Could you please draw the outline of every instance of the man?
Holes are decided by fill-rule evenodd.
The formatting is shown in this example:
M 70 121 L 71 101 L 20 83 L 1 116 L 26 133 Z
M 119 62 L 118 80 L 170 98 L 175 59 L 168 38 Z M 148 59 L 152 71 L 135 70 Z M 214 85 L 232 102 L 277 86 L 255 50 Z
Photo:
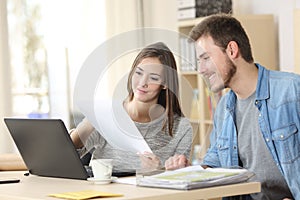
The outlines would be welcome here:
M 269 70 L 258 64 L 254 63 L 249 40 L 241 24 L 234 18 L 228 15 L 220 14 L 207 17 L 191 31 L 190 36 L 195 44 L 198 62 L 198 71 L 202 75 L 208 86 L 214 93 L 226 88 L 230 88 L 229 92 L 223 96 L 218 105 L 214 117 L 214 124 L 210 139 L 210 146 L 202 163 L 203 167 L 225 167 L 240 166 L 254 172 L 256 176 L 252 178 L 261 182 L 262 192 L 250 196 L 254 199 L 300 199 L 300 181 L 299 177 L 300 157 L 300 76 L 290 73 Z M 183 155 L 171 157 L 167 162 L 166 169 L 173 169 L 185 166 L 186 160 Z

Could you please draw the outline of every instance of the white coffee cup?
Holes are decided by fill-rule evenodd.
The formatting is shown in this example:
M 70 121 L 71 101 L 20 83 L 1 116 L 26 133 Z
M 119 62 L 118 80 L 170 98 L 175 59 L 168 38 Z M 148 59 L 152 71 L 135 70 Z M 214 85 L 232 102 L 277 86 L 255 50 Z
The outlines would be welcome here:
M 104 180 L 111 179 L 113 163 L 112 164 L 113 159 L 92 159 L 90 162 L 90 164 L 92 168 L 93 174 L 95 179 Z

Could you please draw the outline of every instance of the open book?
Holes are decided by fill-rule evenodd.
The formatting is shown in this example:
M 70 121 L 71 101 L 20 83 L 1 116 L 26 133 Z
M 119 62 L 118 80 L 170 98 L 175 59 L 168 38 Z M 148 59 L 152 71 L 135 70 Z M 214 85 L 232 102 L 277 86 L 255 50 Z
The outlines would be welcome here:
M 206 187 L 244 182 L 255 174 L 245 169 L 238 169 L 216 168 L 212 168 L 204 169 L 200 166 L 191 166 L 173 171 L 167 171 L 159 174 L 148 176 L 138 175 L 137 180 L 137 186 L 155 187 L 162 188 L 177 189 L 186 190 Z

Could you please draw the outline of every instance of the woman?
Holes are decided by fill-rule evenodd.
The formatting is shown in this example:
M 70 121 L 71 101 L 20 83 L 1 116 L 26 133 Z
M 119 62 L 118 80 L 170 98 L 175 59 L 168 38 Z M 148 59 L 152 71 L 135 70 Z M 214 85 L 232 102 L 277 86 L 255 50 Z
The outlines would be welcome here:
M 139 130 L 151 149 L 153 153 L 147 152 L 143 152 L 138 155 L 130 152 L 114 148 L 95 130 L 89 122 L 85 119 L 79 124 L 75 130 L 71 132 L 71 137 L 74 143 L 77 148 L 82 148 L 86 151 L 92 151 L 93 158 L 110 158 L 114 159 L 114 171 L 130 171 L 135 170 L 141 167 L 143 168 L 158 169 L 164 166 L 166 160 L 170 157 L 176 154 L 182 154 L 189 158 L 192 141 L 192 128 L 188 119 L 182 113 L 178 99 L 178 79 L 176 62 L 172 53 L 165 44 L 159 42 L 150 45 L 141 50 L 135 59 L 129 74 L 127 83 L 128 95 L 123 104 L 124 108 Z

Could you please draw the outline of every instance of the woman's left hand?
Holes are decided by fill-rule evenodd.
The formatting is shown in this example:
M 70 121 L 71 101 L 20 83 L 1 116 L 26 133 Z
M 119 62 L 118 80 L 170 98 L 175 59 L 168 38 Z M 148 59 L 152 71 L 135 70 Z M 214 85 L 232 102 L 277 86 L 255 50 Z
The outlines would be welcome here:
M 173 170 L 189 166 L 190 165 L 187 158 L 183 155 L 181 155 L 175 154 L 175 155 L 171 157 L 165 161 L 165 169 L 168 170 Z
M 161 163 L 159 158 L 155 155 L 152 153 L 148 152 L 144 152 L 142 153 L 138 153 L 139 156 L 141 161 L 141 165 L 142 169 L 146 169 L 151 170 L 159 169 L 161 167 Z

